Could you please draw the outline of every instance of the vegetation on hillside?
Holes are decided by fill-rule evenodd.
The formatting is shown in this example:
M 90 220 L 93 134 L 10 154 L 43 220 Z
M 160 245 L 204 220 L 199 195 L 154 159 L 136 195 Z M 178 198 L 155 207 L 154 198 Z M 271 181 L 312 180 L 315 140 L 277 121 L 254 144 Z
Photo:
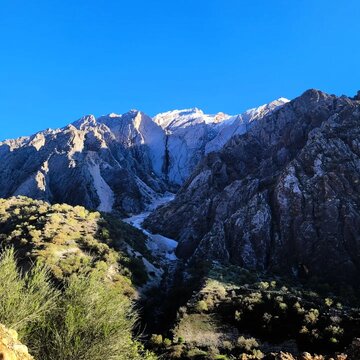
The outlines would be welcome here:
M 344 305 L 340 299 L 333 296 L 325 297 L 298 284 L 291 286 L 280 279 L 248 271 L 236 266 L 225 267 L 214 264 L 199 291 L 194 292 L 187 304 L 179 308 L 177 320 L 171 331 L 151 336 L 150 343 L 153 349 L 169 358 L 180 359 L 237 359 L 242 358 L 260 359 L 272 352 L 287 351 L 293 354 L 298 354 L 304 351 L 331 355 L 343 351 L 356 338 L 360 336 L 360 310 Z
M 134 333 L 138 332 L 138 315 L 134 308 L 133 298 L 135 294 L 134 284 L 141 285 L 147 281 L 147 273 L 140 257 L 135 258 L 128 255 L 130 248 L 152 260 L 145 243 L 146 239 L 141 232 L 111 215 L 88 211 L 82 207 L 65 205 L 52 205 L 22 197 L 0 200 L 0 323 L 17 331 L 21 341 L 27 345 L 36 359 L 47 360 L 104 359 L 153 360 L 156 353 L 166 359 L 205 359 L 210 360 L 243 359 L 268 359 L 269 353 L 283 351 L 295 354 L 306 351 L 330 355 L 344 351 L 355 338 L 360 337 L 360 311 L 349 306 L 355 294 L 345 291 L 346 298 L 337 297 L 326 284 L 304 284 L 246 270 L 236 266 L 223 266 L 205 261 L 190 266 L 180 263 L 159 288 L 148 289 L 141 302 L 143 319 L 148 332 L 147 351 Z
M 21 339 L 30 349 L 35 358 L 43 360 L 84 360 L 88 359 L 99 360 L 104 359 L 123 360 L 154 360 L 155 356 L 144 350 L 142 345 L 137 341 L 133 339 L 132 331 L 137 320 L 136 314 L 132 308 L 130 300 L 124 293 L 122 287 L 118 284 L 105 279 L 98 272 L 93 272 L 88 275 L 82 274 L 74 274 L 65 280 L 62 289 L 57 289 L 51 281 L 49 274 L 45 267 L 37 263 L 25 274 L 21 273 L 17 265 L 13 248 L 5 249 L 0 258 L 0 323 L 17 331 Z
M 29 348 L 36 359 L 47 360 L 80 360 L 91 359 L 138 360 L 143 359 L 152 360 L 156 357 L 144 348 L 134 335 L 138 319 L 131 300 L 135 292 L 132 282 L 139 283 L 145 280 L 142 260 L 133 267 L 133 260 L 126 255 L 129 246 L 139 251 L 145 247 L 145 238 L 142 233 L 122 222 L 96 212 L 90 212 L 81 207 L 73 207 L 66 205 L 52 205 L 22 197 L 0 200 L 0 323 L 18 332 L 20 338 Z
M 37 260 L 47 265 L 55 278 L 60 282 L 74 273 L 88 273 L 95 270 L 105 273 L 115 281 L 120 283 L 128 292 L 132 292 L 131 280 L 139 286 L 147 281 L 147 274 L 142 262 L 127 256 L 127 250 L 129 246 L 147 256 L 145 242 L 146 238 L 143 233 L 127 224 L 108 215 L 103 215 L 98 212 L 91 212 L 80 206 L 73 207 L 65 204 L 50 205 L 44 202 L 23 197 L 17 197 L 8 199 L 0 199 L 0 242 L 3 246 L 10 245 L 15 247 L 20 266 L 25 269 L 33 262 Z

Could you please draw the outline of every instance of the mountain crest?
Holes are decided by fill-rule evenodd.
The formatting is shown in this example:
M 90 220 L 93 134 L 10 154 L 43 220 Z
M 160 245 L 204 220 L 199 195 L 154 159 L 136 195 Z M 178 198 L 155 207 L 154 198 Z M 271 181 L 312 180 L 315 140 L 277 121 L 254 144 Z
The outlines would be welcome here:
M 61 129 L 40 132 L 32 136 L 0 143 L 0 197 L 7 197 L 16 194 L 42 199 L 52 202 L 61 202 L 107 211 L 115 210 L 128 213 L 140 211 L 161 192 L 174 189 L 183 184 L 206 153 L 220 149 L 233 135 L 244 133 L 249 129 L 250 118 L 253 123 L 269 112 L 280 107 L 286 101 L 280 98 L 274 102 L 239 115 L 231 116 L 224 113 L 206 114 L 197 107 L 160 113 L 152 118 L 135 108 L 121 115 L 113 113 L 96 118 L 90 114 Z M 6 181 L 8 173 L 17 173 L 13 184 Z M 47 170 L 43 171 L 44 163 Z
M 96 119 L 94 115 L 90 114 L 91 115 L 86 115 L 81 118 L 73 123 L 71 124 L 74 126 L 79 130 L 83 130 L 89 127 L 93 127 L 97 125 Z

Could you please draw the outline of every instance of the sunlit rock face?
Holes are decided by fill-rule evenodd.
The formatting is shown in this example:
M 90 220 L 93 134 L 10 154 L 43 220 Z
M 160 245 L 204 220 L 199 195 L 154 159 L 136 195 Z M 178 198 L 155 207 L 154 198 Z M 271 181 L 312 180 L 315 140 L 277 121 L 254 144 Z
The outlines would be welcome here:
M 92 115 L 85 116 L 72 124 L 62 129 L 42 131 L 30 137 L 25 137 L 0 143 L 0 197 L 9 197 L 15 195 L 23 195 L 53 203 L 57 202 L 83 206 L 108 212 L 113 211 L 130 214 L 140 212 L 160 194 L 167 190 L 175 191 L 183 183 L 206 153 L 222 147 L 225 142 L 240 128 L 242 133 L 248 124 L 287 102 L 284 98 L 271 103 L 248 111 L 244 114 L 232 117 L 226 114 L 206 115 L 200 109 L 178 110 L 160 114 L 152 118 L 137 110 L 132 110 L 122 115 L 112 114 L 96 118 Z
M 26 346 L 22 344 L 18 341 L 18 334 L 14 330 L 10 330 L 6 328 L 0 324 L 0 359 L 5 360 L 33 360 L 33 357 L 29 354 Z
M 348 282 L 358 278 L 360 267 L 360 104 L 357 98 L 338 97 L 310 89 L 301 96 L 258 120 L 245 134 L 232 137 L 221 151 L 208 154 L 179 191 L 174 201 L 161 208 L 148 218 L 145 225 L 153 231 L 178 240 L 177 256 L 190 260 L 211 259 L 238 264 L 251 269 L 280 271 L 296 275 L 304 273 Z
M 165 190 L 164 181 L 154 172 L 159 170 L 154 160 L 156 150 L 162 151 L 163 136 L 162 129 L 153 122 L 150 118 L 136 110 L 120 116 L 111 115 L 97 119 L 90 115 L 60 130 L 49 130 L 30 137 L 7 141 L 0 144 L 0 196 L 23 195 L 52 202 L 68 203 L 72 205 L 83 205 L 89 208 L 104 211 L 139 212 L 159 193 Z M 153 148 L 156 141 L 158 148 Z M 149 140 L 149 134 L 154 138 Z
M 233 116 L 222 113 L 212 115 L 204 114 L 202 110 L 196 108 L 184 110 L 177 110 L 159 114 L 154 117 L 154 121 L 164 129 L 166 134 L 166 156 L 163 163 L 163 171 L 167 180 L 171 183 L 182 185 L 205 154 L 221 149 L 230 138 L 235 135 L 241 133 L 245 133 L 257 120 L 288 102 L 284 97 L 267 104 L 253 109 L 248 110 L 242 114 Z

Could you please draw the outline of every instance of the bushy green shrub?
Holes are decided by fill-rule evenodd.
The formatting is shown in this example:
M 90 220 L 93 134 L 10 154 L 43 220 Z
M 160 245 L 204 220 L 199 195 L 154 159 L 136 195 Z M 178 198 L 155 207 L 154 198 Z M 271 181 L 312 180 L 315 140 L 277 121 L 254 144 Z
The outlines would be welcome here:
M 318 321 L 319 315 L 319 310 L 311 308 L 305 315 L 305 322 L 309 324 L 314 324 Z
M 251 350 L 256 348 L 259 347 L 259 344 L 255 338 L 245 338 L 244 336 L 240 336 L 237 341 L 237 345 L 242 349 L 246 351 L 251 351 Z
M 163 343 L 163 338 L 161 334 L 152 334 L 150 340 L 151 345 L 156 347 L 160 347 Z
M 64 291 L 59 300 L 56 310 L 51 312 L 46 323 L 34 336 L 36 343 L 37 355 L 38 359 L 55 360 L 59 359 L 70 360 L 81 360 L 90 359 L 94 360 L 111 359 L 117 360 L 142 359 L 150 358 L 150 354 L 142 352 L 140 344 L 132 340 L 132 329 L 137 319 L 129 301 L 118 287 L 113 284 L 107 284 L 96 272 L 89 275 L 73 275 L 66 281 Z
M 32 266 L 25 275 L 20 272 L 16 262 L 13 249 L 5 249 L 0 257 L 0 323 L 17 331 L 22 341 L 27 344 L 37 359 L 46 360 L 83 360 L 88 359 L 97 360 L 104 359 L 125 360 L 155 359 L 154 355 L 144 350 L 142 345 L 132 338 L 132 331 L 137 319 L 136 314 L 133 310 L 130 300 L 124 295 L 123 290 L 118 284 L 111 282 L 106 282 L 100 272 L 93 272 L 89 274 L 74 274 L 64 281 L 62 291 L 56 289 L 50 280 L 49 273 L 46 268 L 38 263 Z
M 203 300 L 198 301 L 195 305 L 195 310 L 198 312 L 204 312 L 208 310 L 208 306 L 206 302 Z
M 14 251 L 11 247 L 4 250 L 0 257 L 0 323 L 17 331 L 20 337 L 25 339 L 29 337 L 34 327 L 46 317 L 50 311 L 53 311 L 56 305 L 56 300 L 58 296 L 58 291 L 54 290 L 49 281 L 49 274 L 45 267 L 38 264 L 33 267 L 26 275 L 21 274 L 16 263 Z

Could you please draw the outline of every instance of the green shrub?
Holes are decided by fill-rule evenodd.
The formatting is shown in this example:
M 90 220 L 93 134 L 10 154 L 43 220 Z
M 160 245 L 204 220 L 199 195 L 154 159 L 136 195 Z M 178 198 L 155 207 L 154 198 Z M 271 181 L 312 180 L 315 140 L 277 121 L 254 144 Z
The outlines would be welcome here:
M 258 284 L 258 288 L 261 290 L 267 290 L 269 288 L 270 284 L 267 282 L 261 282 Z
M 242 349 L 246 351 L 251 351 L 251 350 L 256 348 L 260 346 L 255 338 L 245 338 L 244 336 L 240 336 L 237 341 L 237 345 Z
M 45 325 L 33 335 L 37 346 L 35 354 L 39 359 L 46 360 L 64 359 L 69 360 L 81 360 L 90 359 L 95 360 L 110 359 L 118 360 L 127 359 L 150 359 L 151 355 L 143 351 L 140 345 L 132 340 L 131 332 L 137 319 L 129 301 L 117 286 L 105 283 L 98 274 L 93 273 L 88 276 L 82 275 L 73 275 L 66 280 L 63 294 L 56 309 L 50 313 Z
M 163 345 L 166 347 L 170 347 L 172 345 L 172 341 L 168 338 L 165 338 L 163 341 Z
M 48 270 L 37 262 L 24 275 L 20 272 L 15 257 L 14 249 L 10 248 L 4 250 L 0 257 L 0 323 L 17 331 L 21 340 L 28 345 L 31 351 L 37 359 L 46 360 L 81 360 L 90 359 L 94 360 L 107 359 L 126 360 L 155 359 L 153 355 L 143 349 L 143 346 L 132 338 L 132 331 L 137 319 L 136 315 L 132 309 L 130 300 L 124 295 L 122 287 L 111 282 L 105 283 L 100 272 L 93 272 L 89 275 L 84 274 L 72 276 L 64 281 L 62 291 L 57 290 L 51 282 Z
M 37 264 L 26 275 L 22 275 L 18 269 L 13 248 L 9 248 L 4 250 L 0 257 L 0 322 L 6 326 L 15 330 L 19 333 L 20 338 L 29 338 L 33 329 L 41 322 L 47 314 L 55 308 L 58 292 L 52 288 L 50 284 L 48 271 L 44 267 Z
M 198 301 L 195 306 L 195 310 L 198 312 L 201 312 L 208 311 L 208 307 L 207 303 L 203 300 L 199 301 Z
M 318 321 L 319 315 L 319 310 L 311 308 L 306 314 L 305 317 L 305 322 L 309 324 L 314 324 Z
M 264 354 L 258 349 L 253 349 L 252 351 L 252 355 L 253 359 L 259 359 L 259 360 L 264 358 Z
M 154 346 L 157 346 L 158 347 L 162 345 L 163 341 L 163 339 L 162 335 L 156 334 L 152 334 L 150 339 L 150 343 Z
M 330 298 L 325 298 L 325 300 L 324 301 L 326 306 L 331 307 L 333 304 L 333 300 Z

